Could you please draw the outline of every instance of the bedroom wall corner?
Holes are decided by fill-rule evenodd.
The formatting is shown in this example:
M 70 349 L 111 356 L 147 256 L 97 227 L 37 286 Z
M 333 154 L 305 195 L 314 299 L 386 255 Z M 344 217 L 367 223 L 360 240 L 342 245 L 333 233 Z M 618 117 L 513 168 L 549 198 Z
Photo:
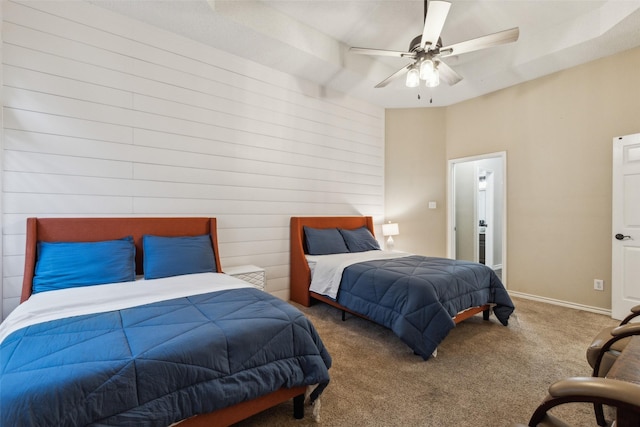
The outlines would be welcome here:
M 399 224 L 400 234 L 394 237 L 395 249 L 427 256 L 446 256 L 446 179 L 446 143 L 445 108 L 421 108 L 419 109 L 387 109 L 385 113 L 385 219 Z M 436 202 L 436 209 L 429 209 L 429 202 Z

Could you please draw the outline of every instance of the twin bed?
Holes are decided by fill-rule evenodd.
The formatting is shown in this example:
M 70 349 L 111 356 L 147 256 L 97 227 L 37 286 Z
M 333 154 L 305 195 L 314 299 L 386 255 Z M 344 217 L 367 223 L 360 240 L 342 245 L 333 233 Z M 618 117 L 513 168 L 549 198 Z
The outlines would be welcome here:
M 216 218 L 31 218 L 27 220 L 25 268 L 21 303 L 0 326 L 0 426 L 134 425 L 139 426 L 226 426 L 293 398 L 295 418 L 302 418 L 305 393 L 313 390 L 311 401 L 317 398 L 329 381 L 331 358 L 311 322 L 295 307 L 222 272 L 217 248 Z
M 493 270 L 483 264 L 380 250 L 375 238 L 372 217 L 347 217 L 291 217 L 290 225 L 290 299 L 304 306 L 310 306 L 313 301 L 322 301 L 343 311 L 351 313 L 374 321 L 390 329 L 417 354 L 427 360 L 436 350 L 438 345 L 456 324 L 480 312 L 487 321 L 491 310 L 505 327 L 515 307 L 502 283 Z

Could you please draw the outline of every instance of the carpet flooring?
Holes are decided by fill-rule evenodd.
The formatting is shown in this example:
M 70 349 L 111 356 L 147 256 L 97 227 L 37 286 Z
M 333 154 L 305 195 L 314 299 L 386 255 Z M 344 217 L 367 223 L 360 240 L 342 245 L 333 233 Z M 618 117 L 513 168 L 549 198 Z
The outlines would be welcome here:
M 574 376 L 590 376 L 590 368 L 585 357 L 586 348 L 601 328 L 618 324 L 607 316 L 514 297 L 515 310 L 507 327 L 502 326 L 492 314 L 490 321 L 483 321 L 480 314 L 458 325 L 439 346 L 437 357 L 424 361 L 416 355 L 389 330 L 366 320 L 351 316 L 343 323 L 340 311 L 324 304 L 316 304 L 309 308 L 298 306 L 313 322 L 333 358 L 330 383 L 321 397 L 320 419 L 318 424 L 308 406 L 303 420 L 292 419 L 292 402 L 283 403 L 240 423 L 235 427 L 270 426 L 365 426 L 369 427 L 384 426 L 512 426 L 516 423 L 526 424 L 534 410 L 545 396 L 548 386 L 558 379 Z M 569 404 L 553 410 L 555 415 L 573 426 L 596 426 L 591 404 Z

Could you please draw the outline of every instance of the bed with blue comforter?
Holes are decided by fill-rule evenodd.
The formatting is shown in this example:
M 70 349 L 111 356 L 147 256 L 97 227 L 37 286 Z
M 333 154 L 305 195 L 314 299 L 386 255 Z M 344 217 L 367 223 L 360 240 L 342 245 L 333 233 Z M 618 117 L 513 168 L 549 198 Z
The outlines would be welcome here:
M 338 303 L 371 319 L 389 328 L 418 354 L 427 359 L 436 349 L 438 345 L 455 326 L 453 319 L 458 313 L 472 307 L 492 304 L 495 317 L 506 327 L 514 306 L 502 283 L 493 270 L 479 263 L 440 258 L 412 255 L 399 258 L 361 262 L 349 266 L 344 269 L 337 299 Z
M 1 366 L 0 379 L 0 426 L 54 426 L 105 425 L 166 426 L 197 414 L 210 412 L 287 387 L 328 383 L 331 359 L 312 324 L 293 306 L 257 289 L 247 287 L 178 298 L 125 309 L 54 320 L 22 328 L 5 338 L 0 347 Z
M 217 250 L 216 218 L 135 218 L 27 218 L 25 269 L 21 302 L 0 325 L 0 426 L 134 426 L 205 425 L 228 426 L 265 409 L 294 398 L 294 415 L 301 419 L 306 393 L 309 403 L 316 401 L 328 383 L 331 358 L 312 323 L 297 308 L 235 277 L 223 274 Z
M 373 222 L 371 217 L 291 217 L 291 299 L 307 307 L 315 299 L 374 321 L 390 329 L 417 354 L 426 360 L 432 356 L 439 345 L 457 323 L 476 313 L 483 312 L 487 320 L 491 309 L 500 323 L 506 326 L 514 306 L 501 280 L 491 268 L 479 263 L 381 250 L 373 234 Z

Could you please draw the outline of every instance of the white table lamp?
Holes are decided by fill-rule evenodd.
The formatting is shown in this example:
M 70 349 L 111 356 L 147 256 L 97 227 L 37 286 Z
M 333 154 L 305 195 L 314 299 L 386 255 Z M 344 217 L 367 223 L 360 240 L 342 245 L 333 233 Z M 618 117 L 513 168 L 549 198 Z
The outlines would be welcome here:
M 392 236 L 399 235 L 399 228 L 397 223 L 392 223 L 390 222 L 382 225 L 382 230 L 383 236 L 388 236 L 386 243 L 386 250 L 393 250 L 394 246 L 394 241 Z

